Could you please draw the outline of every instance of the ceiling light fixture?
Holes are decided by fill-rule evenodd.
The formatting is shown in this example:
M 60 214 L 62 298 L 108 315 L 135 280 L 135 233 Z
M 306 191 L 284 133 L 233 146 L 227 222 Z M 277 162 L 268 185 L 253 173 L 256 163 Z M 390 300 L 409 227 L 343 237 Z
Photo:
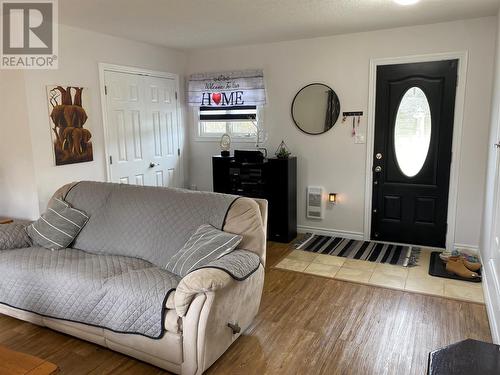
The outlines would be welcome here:
M 392 0 L 396 3 L 400 5 L 405 5 L 403 6 L 409 5 L 413 5 L 419 2 L 421 0 Z

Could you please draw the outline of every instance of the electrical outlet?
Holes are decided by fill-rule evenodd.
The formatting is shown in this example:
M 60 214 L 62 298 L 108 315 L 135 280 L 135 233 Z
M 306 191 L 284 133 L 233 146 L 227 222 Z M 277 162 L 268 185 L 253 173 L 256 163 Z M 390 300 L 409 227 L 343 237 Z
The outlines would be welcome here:
M 363 134 L 359 134 L 355 136 L 355 138 L 354 142 L 357 144 L 364 144 L 365 142 L 365 136 Z

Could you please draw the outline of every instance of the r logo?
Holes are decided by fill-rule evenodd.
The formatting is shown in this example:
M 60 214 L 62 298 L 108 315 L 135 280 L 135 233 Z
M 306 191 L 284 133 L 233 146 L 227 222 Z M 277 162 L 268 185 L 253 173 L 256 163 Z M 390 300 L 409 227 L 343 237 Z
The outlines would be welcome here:
M 1 1 L 2 25 L 2 68 L 20 68 L 24 69 L 31 68 L 52 68 L 57 67 L 56 61 L 57 49 L 57 5 L 56 0 L 34 0 L 30 1 L 10 0 L 5 0 Z

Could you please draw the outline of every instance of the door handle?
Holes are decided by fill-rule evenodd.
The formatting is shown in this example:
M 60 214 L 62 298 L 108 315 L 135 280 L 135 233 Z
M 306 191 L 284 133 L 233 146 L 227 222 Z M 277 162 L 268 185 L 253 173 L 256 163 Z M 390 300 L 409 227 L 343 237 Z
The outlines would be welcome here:
M 500 149 L 500 141 L 499 143 L 495 143 L 494 146 L 494 147 L 498 149 L 499 147 Z
M 149 168 L 153 168 L 160 165 L 159 163 L 151 162 L 150 161 Z
M 380 166 L 376 166 L 374 170 L 375 172 L 380 173 L 382 171 L 382 167 Z

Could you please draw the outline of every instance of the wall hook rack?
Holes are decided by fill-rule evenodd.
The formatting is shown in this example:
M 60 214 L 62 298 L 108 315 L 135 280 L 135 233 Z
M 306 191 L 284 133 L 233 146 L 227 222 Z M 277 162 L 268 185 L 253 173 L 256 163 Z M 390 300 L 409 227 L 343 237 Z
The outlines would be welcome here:
M 353 111 L 351 112 L 344 112 L 342 113 L 343 117 L 342 122 L 345 122 L 348 116 L 349 117 L 359 117 L 363 116 L 363 111 Z
M 352 112 L 343 112 L 343 116 L 342 123 L 346 121 L 348 117 L 352 117 L 352 132 L 351 134 L 354 138 L 357 134 L 360 122 L 360 118 L 364 115 L 362 111 L 354 111 Z

